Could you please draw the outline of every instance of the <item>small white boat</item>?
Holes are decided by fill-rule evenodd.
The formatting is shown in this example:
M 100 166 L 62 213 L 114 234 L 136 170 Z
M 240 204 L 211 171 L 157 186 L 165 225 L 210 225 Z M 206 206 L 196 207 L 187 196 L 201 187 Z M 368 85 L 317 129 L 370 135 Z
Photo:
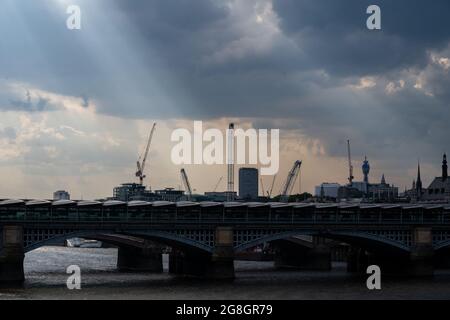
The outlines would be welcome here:
M 101 241 L 93 240 L 84 240 L 80 245 L 79 247 L 82 248 L 100 248 L 102 247 L 102 243 Z
M 93 240 L 88 240 L 81 238 L 73 238 L 71 239 L 67 239 L 66 242 L 66 246 L 69 247 L 88 248 L 100 248 L 102 247 L 102 243 L 101 241 Z

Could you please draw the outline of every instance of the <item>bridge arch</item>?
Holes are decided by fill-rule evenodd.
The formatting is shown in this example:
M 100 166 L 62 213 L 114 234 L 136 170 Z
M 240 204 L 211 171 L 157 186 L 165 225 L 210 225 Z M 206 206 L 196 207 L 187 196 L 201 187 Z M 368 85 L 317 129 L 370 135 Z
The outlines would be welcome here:
M 169 246 L 176 247 L 183 249 L 194 250 L 209 254 L 213 252 L 213 245 L 206 244 L 206 243 L 189 238 L 177 235 L 173 233 L 162 231 L 153 230 L 151 231 L 146 231 L 126 233 L 126 234 L 151 240 L 165 244 Z
M 434 244 L 434 248 L 437 252 L 437 250 L 441 250 L 450 249 L 450 239 L 447 240 L 439 242 L 435 245 Z
M 358 232 L 344 231 L 346 232 L 333 231 L 327 232 L 292 230 L 259 237 L 235 246 L 235 251 L 238 252 L 244 251 L 250 248 L 269 242 L 287 239 L 291 237 L 303 235 L 312 236 L 318 236 L 351 244 L 363 244 L 369 248 L 367 249 L 380 247 L 387 248 L 403 253 L 408 253 L 411 249 L 407 244 L 384 237 L 366 232 Z
M 97 240 L 118 246 L 138 247 L 143 247 L 143 242 L 141 245 L 137 242 L 133 244 L 132 241 L 125 241 L 124 236 L 131 236 L 136 238 L 152 240 L 156 242 L 170 246 L 186 249 L 198 250 L 207 253 L 212 253 L 213 248 L 203 243 L 168 232 L 160 231 L 151 231 L 127 233 L 103 230 L 91 231 L 93 230 L 87 231 L 80 230 L 56 235 L 47 239 L 36 241 L 24 246 L 24 252 L 26 253 L 44 246 L 59 245 L 63 245 L 67 239 L 74 238 L 83 238 Z

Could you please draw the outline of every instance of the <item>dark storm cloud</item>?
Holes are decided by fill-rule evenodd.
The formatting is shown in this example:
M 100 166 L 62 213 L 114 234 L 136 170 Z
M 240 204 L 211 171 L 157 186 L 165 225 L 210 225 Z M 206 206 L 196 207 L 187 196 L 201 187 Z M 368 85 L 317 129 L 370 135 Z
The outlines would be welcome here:
M 124 12 L 131 18 L 130 20 L 142 27 L 141 31 L 150 37 L 153 36 L 159 41 L 169 43 L 183 35 L 187 35 L 193 32 L 201 32 L 210 25 L 218 22 L 228 14 L 228 10 L 224 2 L 217 1 L 203 0 L 189 1 L 191 0 L 171 0 L 161 1 L 157 0 L 139 1 L 131 1 L 116 0 L 117 7 Z
M 347 80 L 358 81 L 358 77 L 366 75 L 380 75 L 397 80 L 399 71 L 410 68 L 424 68 L 429 61 L 428 51 L 443 49 L 449 43 L 450 21 L 445 15 L 450 11 L 450 2 L 438 0 L 431 3 L 424 1 L 376 1 L 382 10 L 382 31 L 368 31 L 365 26 L 368 15 L 364 12 L 371 1 L 349 0 L 344 1 L 281 0 L 273 2 L 274 11 L 278 18 L 282 33 L 273 39 L 270 48 L 262 52 L 255 52 L 217 63 L 205 64 L 203 58 L 211 56 L 229 43 L 245 39 L 247 35 L 238 32 L 229 7 L 222 2 L 204 1 L 177 1 L 117 2 L 118 6 L 122 9 L 143 36 L 148 46 L 153 48 L 166 63 L 166 69 L 174 73 L 178 82 L 188 93 L 190 100 L 183 100 L 176 112 L 179 117 L 210 118 L 225 116 L 246 117 L 298 117 L 314 119 L 314 123 L 329 125 L 348 125 L 345 115 L 349 112 L 362 121 L 367 110 L 362 111 L 355 106 L 362 101 L 352 101 L 353 96 L 345 90 L 327 90 L 331 87 L 341 87 Z M 400 101 L 391 101 L 396 97 L 387 97 L 382 87 L 371 98 L 378 103 L 363 101 L 375 107 L 380 104 L 383 109 Z M 416 97 L 417 93 L 413 89 L 401 104 L 407 108 L 425 99 Z M 254 12 L 248 12 L 246 19 L 254 20 Z M 322 76 L 318 70 L 324 70 L 330 77 Z M 137 115 L 147 111 L 136 110 Z
M 265 1 L 249 1 L 249 10 L 237 18 L 233 13 L 238 2 L 203 0 L 161 1 L 155 0 L 73 1 L 81 6 L 83 15 L 83 31 L 70 33 L 65 27 L 65 8 L 55 6 L 52 1 L 43 1 L 38 5 L 33 1 L 19 0 L 11 3 L 21 9 L 14 12 L 20 16 L 13 25 L 6 16 L 0 18 L 3 42 L 9 50 L 0 50 L 1 74 L 38 85 L 43 89 L 73 96 L 87 96 L 100 102 L 99 112 L 128 117 L 169 117 L 180 116 L 203 117 L 260 115 L 270 117 L 274 115 L 303 113 L 298 102 L 311 92 L 331 85 L 337 86 L 347 78 L 378 74 L 395 77 L 398 70 L 424 67 L 427 62 L 427 51 L 442 49 L 449 42 L 450 20 L 446 16 L 450 9 L 450 2 L 446 0 L 420 1 L 375 1 L 382 9 L 382 32 L 368 31 L 365 27 L 366 7 L 373 2 L 364 0 L 280 0 L 272 2 L 282 33 L 273 37 L 265 50 L 252 50 L 259 42 L 257 29 L 249 36 L 241 25 L 255 19 L 254 5 Z M 234 58 L 216 61 L 212 58 L 223 50 L 241 50 L 247 44 L 246 52 Z M 14 107 L 26 109 L 27 101 L 13 101 Z M 323 70 L 331 76 L 328 80 L 317 76 L 317 70 Z M 99 47 L 104 52 L 96 52 L 95 41 Z M 26 22 L 25 26 L 18 25 L 17 20 Z M 22 39 L 27 38 L 31 40 L 24 45 Z M 3 10 L 4 15 L 10 15 L 9 10 Z M 94 35 L 93 43 L 87 41 Z
M 38 97 L 37 101 L 35 102 L 32 101 L 29 90 L 28 92 L 27 90 L 25 99 L 19 100 L 15 100 L 11 99 L 10 104 L 6 104 L 6 105 L 0 108 L 4 110 L 11 110 L 24 111 L 33 112 L 48 111 L 55 109 L 48 104 L 49 100 L 41 97 Z
M 446 0 L 424 1 L 397 0 L 393 1 L 387 0 L 372 1 L 364 0 L 346 0 L 342 1 L 326 0 L 317 1 L 311 0 L 278 0 L 273 2 L 274 9 L 280 18 L 280 24 L 284 32 L 298 41 L 298 45 L 303 48 L 315 66 L 325 68 L 329 71 L 345 75 L 381 74 L 396 69 L 415 66 L 423 67 L 427 61 L 427 49 L 442 49 L 448 44 L 450 37 L 450 20 L 448 16 L 450 9 L 450 2 Z M 366 7 L 376 3 L 381 9 L 382 31 L 370 31 L 366 29 Z
M 430 61 L 430 52 L 447 57 L 450 38 L 449 0 L 381 0 L 377 1 L 355 0 L 273 0 L 273 14 L 258 24 L 256 8 L 271 3 L 263 0 L 247 1 L 179 0 L 123 0 L 73 1 L 81 6 L 83 15 L 82 30 L 73 33 L 65 28 L 65 10 L 49 1 L 37 2 L 16 0 L 20 19 L 7 20 L 11 13 L 7 10 L 0 11 L 0 36 L 8 50 L 0 49 L 0 75 L 31 84 L 44 90 L 82 98 L 85 107 L 95 102 L 97 112 L 128 118 L 180 118 L 203 119 L 223 117 L 245 117 L 262 119 L 257 125 L 301 130 L 305 135 L 320 138 L 330 155 L 344 155 L 346 138 L 354 140 L 355 148 L 374 154 L 380 150 L 394 158 L 441 151 L 450 131 L 445 121 L 450 117 L 448 87 L 449 73 Z M 371 4 L 380 5 L 382 12 L 382 31 L 366 30 L 366 7 Z M 46 110 L 44 102 L 30 102 L 25 98 L 9 100 L 11 107 L 20 110 Z M 359 83 L 361 76 L 372 76 L 377 85 L 362 90 L 351 88 Z M 391 82 L 398 86 L 400 80 L 405 82 L 404 88 L 390 94 L 385 91 Z M 414 89 L 418 77 L 423 71 L 423 90 Z M 267 21 L 279 30 L 273 31 Z M 25 21 L 25 27 L 16 22 Z
M 90 53 L 91 47 L 85 47 L 86 34 L 71 32 L 66 28 L 66 7 L 55 1 L 49 0 L 33 1 L 27 0 L 3 1 L 0 13 L 0 79 L 9 79 L 13 82 L 23 82 L 44 90 L 64 95 L 79 96 L 84 92 L 89 93 L 98 89 L 98 84 L 105 80 L 95 58 Z M 43 100 L 32 106 L 24 99 L 13 99 L 12 105 L 21 110 L 47 110 Z M 83 4 L 85 9 L 84 14 L 84 26 L 88 27 L 89 10 L 94 2 L 73 0 L 73 4 Z

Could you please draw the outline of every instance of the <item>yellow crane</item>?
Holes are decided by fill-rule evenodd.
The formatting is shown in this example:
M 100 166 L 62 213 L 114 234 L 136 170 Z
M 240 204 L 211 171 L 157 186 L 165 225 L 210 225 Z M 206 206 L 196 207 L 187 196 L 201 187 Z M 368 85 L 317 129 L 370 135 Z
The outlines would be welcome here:
M 298 160 L 294 163 L 294 164 L 292 168 L 289 172 L 283 187 L 282 190 L 280 198 L 280 202 L 288 202 L 291 192 L 299 173 L 301 165 L 302 165 L 302 161 Z
M 146 147 L 143 154 L 142 153 L 137 162 L 137 170 L 135 175 L 139 178 L 140 185 L 143 185 L 143 181 L 146 176 L 144 172 L 149 151 L 153 135 L 156 127 L 156 123 L 154 123 L 150 132 L 150 133 Z

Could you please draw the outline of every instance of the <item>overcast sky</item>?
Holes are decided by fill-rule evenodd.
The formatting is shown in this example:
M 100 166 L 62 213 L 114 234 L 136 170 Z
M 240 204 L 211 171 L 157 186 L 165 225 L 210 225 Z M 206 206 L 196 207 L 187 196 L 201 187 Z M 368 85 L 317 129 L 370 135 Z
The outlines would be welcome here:
M 149 184 L 154 188 L 180 185 L 179 168 L 170 162 L 170 133 L 177 127 L 192 128 L 192 120 L 203 120 L 207 126 L 225 128 L 230 120 L 242 127 L 281 129 L 281 166 L 275 189 L 279 188 L 294 160 L 303 159 L 301 191 L 310 191 L 321 182 L 347 182 L 346 140 L 351 139 L 356 178 L 360 181 L 362 160 L 366 154 L 371 164 L 371 181 L 378 182 L 384 172 L 388 181 L 400 187 L 410 186 L 416 173 L 418 158 L 422 163 L 424 185 L 440 174 L 442 152 L 449 151 L 450 117 L 450 1 L 446 0 L 342 0 L 132 0 L 2 0 L 0 4 L 0 184 L 0 197 L 48 198 L 57 189 L 68 189 L 74 198 L 94 198 L 110 196 L 114 185 L 134 180 L 135 163 L 153 122 L 158 122 L 149 162 Z M 226 166 L 187 166 L 192 186 L 200 192 L 212 189 L 222 175 L 226 177 Z M 369 31 L 366 27 L 366 8 L 371 4 L 379 5 L 382 12 L 382 31 Z M 72 3 L 81 7 L 81 30 L 68 30 L 66 9 Z M 272 177 L 264 178 L 266 189 L 271 183 Z

